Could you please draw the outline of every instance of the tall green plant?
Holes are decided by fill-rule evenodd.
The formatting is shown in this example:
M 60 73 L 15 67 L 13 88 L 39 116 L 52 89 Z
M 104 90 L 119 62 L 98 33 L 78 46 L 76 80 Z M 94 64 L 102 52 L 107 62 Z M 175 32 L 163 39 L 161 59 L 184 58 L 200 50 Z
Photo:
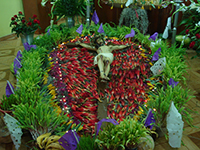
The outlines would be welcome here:
M 153 92 L 151 92 L 149 97 L 150 99 L 147 103 L 147 107 L 152 109 L 155 110 L 154 113 L 153 111 L 156 122 L 156 126 L 157 124 L 160 128 L 161 127 L 166 124 L 165 123 L 166 116 L 168 112 L 170 105 L 171 101 L 174 101 L 174 103 L 179 112 L 180 113 L 181 113 L 184 119 L 190 124 L 191 124 L 192 120 L 192 118 L 190 114 L 189 113 L 190 110 L 186 108 L 187 104 L 187 102 L 193 98 L 192 94 L 188 88 L 186 89 L 183 88 L 179 85 L 173 88 L 172 87 L 168 85 L 166 89 L 163 87 Z
M 37 100 L 37 101 L 32 100 L 31 99 L 29 103 L 23 104 L 23 103 L 16 105 L 13 106 L 15 111 L 13 113 L 19 122 L 21 128 L 29 130 L 32 135 L 33 139 L 35 140 L 41 135 L 47 133 L 52 133 L 58 131 L 58 132 L 62 131 L 64 127 L 63 126 L 65 122 L 69 121 L 70 118 L 63 114 L 58 114 L 53 108 L 50 104 L 50 101 L 44 99 L 43 95 L 38 95 Z
M 145 128 L 143 123 L 135 120 L 133 118 L 127 117 L 127 118 L 120 122 L 120 124 L 115 126 L 113 124 L 109 124 L 101 131 L 99 131 L 99 134 L 96 140 L 95 140 L 101 149 L 102 147 L 108 149 L 116 150 L 121 147 L 123 149 L 128 148 L 130 149 L 136 147 L 138 143 L 140 138 L 146 136 L 148 132 L 149 131 Z

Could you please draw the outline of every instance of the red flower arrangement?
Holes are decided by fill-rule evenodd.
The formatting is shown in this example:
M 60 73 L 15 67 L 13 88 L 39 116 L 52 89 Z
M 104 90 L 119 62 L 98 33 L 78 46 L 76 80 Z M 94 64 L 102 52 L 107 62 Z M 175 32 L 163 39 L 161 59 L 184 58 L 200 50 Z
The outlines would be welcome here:
M 97 83 L 99 72 L 97 66 L 93 66 L 94 55 L 90 53 L 84 48 L 79 49 L 75 48 L 69 49 L 64 43 L 55 48 L 50 54 L 51 62 L 53 63 L 49 74 L 54 79 L 53 84 L 56 88 L 57 97 L 60 104 L 64 109 L 69 110 L 70 117 L 74 116 L 73 117 L 74 122 L 81 122 L 83 125 L 83 130 L 86 132 L 90 132 L 94 133 L 95 129 L 95 125 L 98 121 L 97 114 L 97 102 L 104 97 L 103 99 L 109 103 L 107 109 L 107 116 L 116 120 L 121 121 L 128 115 L 133 115 L 137 111 L 140 104 L 144 104 L 147 100 L 147 93 L 146 93 L 149 89 L 145 80 L 149 77 L 150 67 L 148 57 L 148 53 L 146 54 L 144 50 L 140 48 L 140 45 L 132 45 L 129 49 L 122 51 L 123 50 L 114 52 L 114 60 L 111 65 L 110 75 L 111 79 L 105 91 L 98 93 L 97 87 Z M 90 43 L 89 37 L 87 35 L 86 37 L 77 39 L 73 39 L 71 42 L 81 41 L 85 43 Z M 120 41 L 111 39 L 105 40 L 112 43 L 116 45 L 125 45 L 128 43 Z M 117 108 L 115 110 L 112 108 Z
M 10 27 L 12 27 L 12 32 L 15 32 L 19 38 L 20 33 L 21 34 L 28 34 L 32 33 L 38 29 L 39 27 L 40 29 L 39 23 L 40 25 L 40 21 L 37 18 L 36 20 L 37 16 L 37 15 L 34 14 L 32 18 L 29 18 L 29 20 L 25 20 L 25 17 L 21 11 L 20 12 L 19 10 L 18 15 L 14 15 L 11 19 Z

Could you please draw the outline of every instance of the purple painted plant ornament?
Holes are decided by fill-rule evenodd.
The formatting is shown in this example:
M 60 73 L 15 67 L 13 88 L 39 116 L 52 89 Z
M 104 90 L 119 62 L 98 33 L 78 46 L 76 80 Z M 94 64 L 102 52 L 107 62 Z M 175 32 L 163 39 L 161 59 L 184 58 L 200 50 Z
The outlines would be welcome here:
M 7 98 L 8 97 L 12 94 L 14 94 L 14 88 L 11 83 L 7 80 L 6 93 Z
M 99 19 L 97 14 L 96 11 L 96 9 L 94 12 L 91 20 L 97 25 L 99 23 Z
M 148 38 L 150 39 L 148 40 L 153 39 L 151 40 L 156 41 L 157 37 L 158 37 L 158 33 L 156 32 Z
M 114 125 L 118 125 L 119 123 L 114 119 L 103 119 L 97 123 L 97 131 L 96 135 L 98 135 L 100 129 L 103 122 L 109 122 L 113 124 Z
M 154 114 L 153 116 L 152 109 L 149 109 L 149 111 L 147 117 L 145 121 L 145 127 L 149 127 L 150 129 L 151 131 L 154 125 L 152 124 L 155 123 Z
M 125 34 L 125 38 L 135 37 L 133 36 L 135 36 L 135 32 L 132 28 L 131 30 L 131 33 L 126 35 Z
M 68 130 L 70 131 L 67 131 L 67 133 L 61 137 L 58 141 L 61 146 L 66 150 L 76 150 L 78 142 L 79 142 L 80 138 L 76 132 L 77 131 L 72 130 Z
M 17 56 L 14 60 L 14 71 L 16 75 L 18 70 L 18 69 L 22 67 L 22 66 L 21 62 L 17 59 Z
M 76 31 L 77 33 L 82 34 L 83 27 L 82 23 Z
M 98 30 L 99 33 L 105 33 L 103 28 L 103 24 L 102 22 Z
M 50 27 L 47 32 L 47 35 L 50 35 Z
M 159 48 L 154 54 L 152 58 L 152 61 L 157 61 L 159 59 L 160 51 L 161 53 L 161 48 Z
M 22 53 L 20 49 L 17 53 L 16 57 L 20 62 L 22 59 Z
M 175 81 L 171 78 L 170 78 L 169 82 L 168 82 L 170 86 L 172 86 L 173 89 L 176 85 L 177 86 L 178 83 L 180 83 Z
M 38 47 L 35 45 L 29 45 L 29 43 L 27 42 L 23 44 L 25 45 L 24 46 L 25 50 L 30 51 L 31 48 L 36 49 Z

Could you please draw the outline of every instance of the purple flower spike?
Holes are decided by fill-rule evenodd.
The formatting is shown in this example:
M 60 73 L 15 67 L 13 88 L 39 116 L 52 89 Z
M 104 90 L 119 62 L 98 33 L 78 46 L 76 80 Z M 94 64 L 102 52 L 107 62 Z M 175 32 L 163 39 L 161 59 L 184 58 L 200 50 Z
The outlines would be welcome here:
M 103 27 L 103 25 L 102 22 L 98 30 L 99 33 L 105 33 Z
M 22 53 L 20 49 L 17 53 L 16 59 L 17 58 L 20 62 L 22 59 Z
M 152 61 L 157 61 L 159 59 L 160 51 L 161 53 L 161 48 L 159 48 L 154 54 L 152 58 Z
M 10 82 L 8 81 L 7 80 L 6 93 L 7 98 L 8 97 L 12 94 L 14 94 L 14 88 Z
M 22 67 L 21 63 L 16 57 L 14 60 L 14 71 L 16 75 L 18 70 L 18 69 Z
M 82 23 L 76 31 L 77 33 L 82 34 L 83 27 Z
M 125 38 L 135 37 L 133 36 L 135 36 L 135 32 L 132 28 L 131 30 L 131 33 L 126 35 L 125 34 Z
M 150 40 L 151 38 L 154 42 L 157 38 L 158 36 L 158 33 L 156 31 L 154 34 L 149 37 Z
M 145 121 L 145 127 L 149 127 L 150 129 L 151 131 L 154 125 L 152 124 L 155 123 L 154 114 L 153 116 L 152 109 L 149 109 L 149 111 L 147 117 Z
M 170 82 L 168 82 L 170 86 L 172 86 L 173 89 L 179 82 L 175 82 L 171 77 L 169 81 Z
M 70 130 L 58 140 L 59 144 L 66 150 L 76 150 L 78 142 L 79 142 L 80 138 L 76 132 L 77 131 Z
M 92 21 L 97 25 L 99 23 L 99 19 L 97 14 L 95 9 L 93 16 L 92 17 Z
M 47 32 L 48 35 L 50 35 L 50 27 Z
M 25 50 L 30 51 L 31 48 L 36 49 L 38 47 L 35 45 L 29 45 L 29 43 L 27 42 L 23 44 L 25 45 L 24 46 Z
M 100 129 L 103 122 L 109 122 L 115 125 L 116 125 L 120 124 L 114 119 L 103 119 L 97 123 L 97 131 L 96 135 L 98 135 Z

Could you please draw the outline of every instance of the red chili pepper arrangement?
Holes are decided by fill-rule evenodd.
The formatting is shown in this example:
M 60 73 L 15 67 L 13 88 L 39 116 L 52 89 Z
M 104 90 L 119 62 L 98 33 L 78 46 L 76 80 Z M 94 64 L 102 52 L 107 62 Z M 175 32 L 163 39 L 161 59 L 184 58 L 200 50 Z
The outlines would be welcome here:
M 109 103 L 107 110 L 108 117 L 113 118 L 121 122 L 125 116 L 132 114 L 137 108 L 138 110 L 138 105 L 143 104 L 147 98 L 145 93 L 149 88 L 146 84 L 145 79 L 149 78 L 150 68 L 148 57 L 144 57 L 144 50 L 140 48 L 140 46 L 132 43 L 132 46 L 124 50 L 117 51 L 113 52 L 114 56 L 114 60 L 111 65 L 110 75 L 110 80 L 104 94 L 102 93 L 98 94 L 97 89 L 97 80 L 99 76 L 99 71 L 97 66 L 93 66 L 94 57 L 95 55 L 84 48 L 69 48 L 63 43 L 53 50 L 50 54 L 53 64 L 49 73 L 49 74 L 53 79 L 53 83 L 56 88 L 57 92 L 57 99 L 60 100 L 60 105 L 62 105 L 64 110 L 68 110 L 70 115 L 70 116 L 74 116 L 74 122 L 80 121 L 84 124 L 83 128 L 86 132 L 90 132 L 94 133 L 95 129 L 95 125 L 98 121 L 97 116 L 97 101 L 100 100 L 100 96 L 106 96 Z M 85 43 L 90 43 L 90 39 L 86 35 L 86 37 L 79 38 L 69 41 L 71 42 L 75 42 L 78 40 Z M 112 39 L 106 39 L 106 43 L 110 42 L 117 45 L 122 44 L 127 44 L 127 42 L 120 41 Z

